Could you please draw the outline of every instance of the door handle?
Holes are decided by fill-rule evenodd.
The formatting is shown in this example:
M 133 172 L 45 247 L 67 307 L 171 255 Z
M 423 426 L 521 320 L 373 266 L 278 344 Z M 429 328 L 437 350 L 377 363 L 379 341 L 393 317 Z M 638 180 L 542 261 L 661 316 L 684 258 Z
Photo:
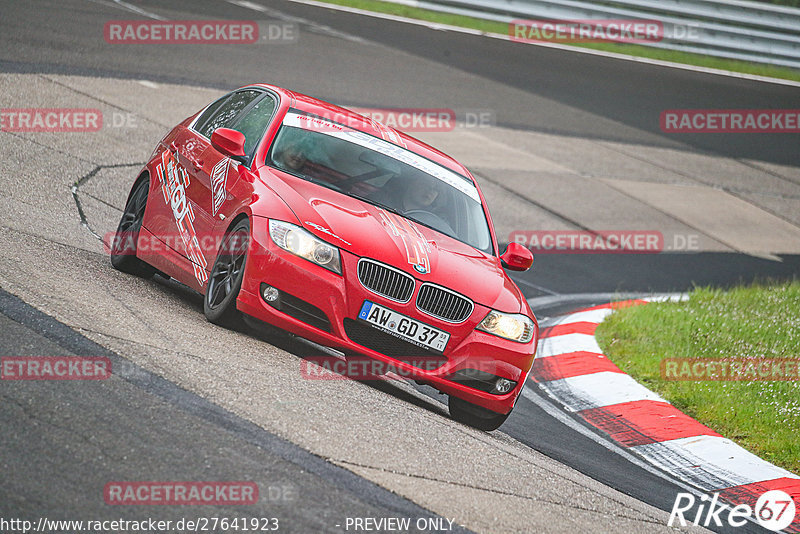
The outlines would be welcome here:
M 204 161 L 202 160 L 198 160 L 190 159 L 195 171 L 200 171 L 203 167 Z
M 170 143 L 169 148 L 172 151 L 177 153 L 178 149 L 178 148 L 175 142 L 174 141 Z

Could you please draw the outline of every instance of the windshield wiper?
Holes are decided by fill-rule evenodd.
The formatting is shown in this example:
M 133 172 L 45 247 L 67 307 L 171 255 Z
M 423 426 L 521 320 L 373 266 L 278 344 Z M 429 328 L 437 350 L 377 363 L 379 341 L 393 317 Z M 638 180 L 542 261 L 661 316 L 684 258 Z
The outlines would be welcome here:
M 437 227 L 433 226 L 429 223 L 426 223 L 415 218 L 410 216 L 398 213 L 403 217 L 433 230 L 441 233 L 456 240 L 464 242 L 461 239 L 442 228 Z
M 396 209 L 376 201 L 363 196 L 352 193 L 345 193 L 349 196 L 376 206 L 391 212 L 398 215 L 405 217 L 401 212 Z
M 405 218 L 452 238 L 464 242 L 453 234 L 441 228 L 434 227 L 429 224 L 412 217 L 408 216 L 394 208 L 387 206 L 386 205 L 359 195 L 348 193 L 348 196 L 367 202 Z

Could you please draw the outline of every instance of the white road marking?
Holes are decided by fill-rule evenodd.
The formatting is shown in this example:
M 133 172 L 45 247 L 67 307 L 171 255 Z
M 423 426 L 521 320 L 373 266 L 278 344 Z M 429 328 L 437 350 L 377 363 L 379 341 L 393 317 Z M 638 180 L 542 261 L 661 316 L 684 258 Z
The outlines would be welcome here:
M 742 485 L 785 477 L 799 479 L 799 476 L 774 465 L 747 451 L 727 438 L 716 436 L 702 435 L 631 447 L 631 449 L 640 454 L 659 467 L 691 481 L 706 490 L 710 491 L 738 485 Z
M 603 321 L 606 317 L 614 312 L 614 310 L 610 308 L 598 308 L 598 309 L 583 311 L 561 316 L 555 317 L 556 321 L 554 324 L 561 325 L 582 322 L 599 323 Z
M 224 0 L 227 2 L 240 7 L 267 14 L 277 19 L 298 24 L 303 24 L 307 26 L 318 33 L 358 43 L 368 43 L 365 39 L 343 32 L 334 29 L 330 27 L 304 18 L 293 16 L 248 0 Z
M 694 495 L 701 498 L 707 493 L 689 484 L 669 473 L 655 467 L 650 459 L 643 459 L 637 454 L 631 452 L 634 448 L 625 448 L 613 441 L 602 437 L 588 428 L 582 425 L 559 409 L 527 385 L 521 393 L 524 397 L 532 402 L 546 413 L 566 426 L 608 450 L 618 455 L 630 463 Z M 729 511 L 732 507 L 724 503 L 718 505 Z M 745 519 L 756 525 L 756 521 L 749 516 Z
M 540 383 L 540 387 L 560 402 L 569 410 L 575 412 L 587 409 L 602 407 L 633 401 L 648 400 L 668 403 L 663 398 L 640 384 L 627 374 L 607 371 L 571 377 Z
M 629 460 L 632 453 L 679 480 L 708 492 L 780 478 L 800 478 L 799 476 L 772 464 L 747 451 L 729 439 L 718 436 L 699 435 L 631 447 L 623 450 L 630 451 L 625 457 Z M 539 383 L 539 388 L 567 410 L 572 412 L 641 400 L 669 402 L 640 384 L 627 374 L 608 372 L 599 372 Z M 585 334 L 566 334 L 542 339 L 540 346 L 543 356 L 585 350 L 590 344 Z M 599 322 L 614 310 L 607 308 L 594 309 L 547 319 L 549 325 L 571 324 L 577 322 Z M 683 301 L 689 298 L 687 294 L 668 294 L 645 297 L 649 301 Z M 537 401 L 525 388 L 522 393 L 530 400 Z M 564 415 L 558 419 L 564 422 L 570 418 Z M 575 428 L 576 422 L 569 427 Z
M 540 395 L 533 389 L 527 386 L 522 389 L 522 395 L 540 408 L 546 413 L 566 426 L 608 450 L 617 454 L 630 463 L 683 489 L 701 497 L 702 492 L 678 479 L 669 476 L 665 473 L 613 441 L 602 437 L 577 421 L 552 404 L 553 403 Z
M 167 19 L 159 15 L 143 9 L 137 6 L 128 3 L 122 0 L 111 0 L 107 1 L 103 0 L 89 0 L 89 1 L 111 7 L 116 7 L 150 18 L 157 20 L 167 20 Z
M 593 335 L 574 333 L 544 338 L 540 339 L 537 354 L 537 358 L 543 358 L 559 355 L 570 352 L 583 351 L 601 354 L 602 352 Z
M 541 309 L 559 305 L 564 305 L 572 302 L 576 302 L 580 305 L 589 302 L 600 304 L 632 299 L 645 299 L 650 297 L 659 298 L 669 298 L 678 297 L 684 294 L 679 293 L 672 293 L 656 294 L 641 292 L 630 292 L 620 293 L 603 292 L 599 293 L 583 293 L 557 294 L 552 296 L 534 297 L 527 300 L 532 309 Z
M 128 3 L 121 0 L 111 0 L 116 4 L 122 7 L 131 11 L 156 20 L 167 20 L 166 18 L 151 12 L 145 10 L 137 6 Z
M 235 1 L 227 0 L 231 3 L 248 9 L 264 12 L 268 12 L 268 9 L 266 7 L 256 3 L 245 0 L 239 0 Z
M 645 300 L 649 302 L 683 302 L 689 300 L 689 293 L 682 293 L 680 294 L 660 295 L 648 297 L 645 297 L 641 300 Z
M 541 291 L 550 295 L 556 296 L 560 295 L 558 293 L 538 285 L 534 284 L 523 279 L 514 280 L 514 282 L 518 284 L 522 284 L 535 289 Z

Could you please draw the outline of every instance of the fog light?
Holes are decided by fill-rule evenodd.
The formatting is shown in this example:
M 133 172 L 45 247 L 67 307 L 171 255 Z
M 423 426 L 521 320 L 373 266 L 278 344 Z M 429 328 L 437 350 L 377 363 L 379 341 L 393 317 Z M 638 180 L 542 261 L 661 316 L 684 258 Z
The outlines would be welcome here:
M 500 394 L 505 394 L 512 390 L 515 384 L 516 383 L 512 381 L 504 378 L 498 378 L 495 385 L 495 391 Z
M 278 300 L 279 296 L 279 290 L 271 286 L 264 285 L 262 289 L 262 296 L 265 301 L 270 302 L 274 302 Z

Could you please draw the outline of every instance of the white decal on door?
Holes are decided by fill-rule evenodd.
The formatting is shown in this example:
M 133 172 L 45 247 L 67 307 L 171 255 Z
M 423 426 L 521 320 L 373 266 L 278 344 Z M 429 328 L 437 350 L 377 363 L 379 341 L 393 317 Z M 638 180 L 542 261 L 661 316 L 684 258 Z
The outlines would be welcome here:
M 227 192 L 226 187 L 227 177 L 230 161 L 228 158 L 224 158 L 214 166 L 210 177 L 211 179 L 212 201 L 212 216 L 216 216 L 217 213 L 225 200 Z

